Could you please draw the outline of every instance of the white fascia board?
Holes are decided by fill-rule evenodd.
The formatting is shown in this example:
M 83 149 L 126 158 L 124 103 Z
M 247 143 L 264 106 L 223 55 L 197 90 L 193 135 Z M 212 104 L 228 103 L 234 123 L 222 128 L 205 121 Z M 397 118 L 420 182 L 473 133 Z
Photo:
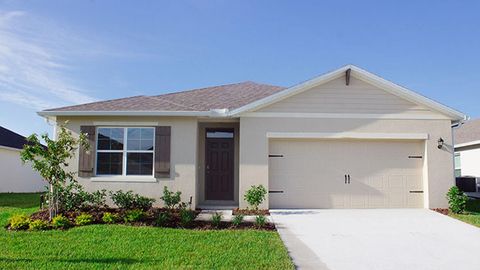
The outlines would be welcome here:
M 451 120 L 460 122 L 469 119 L 466 115 L 449 107 L 439 103 L 410 90 L 386 80 L 378 76 L 364 70 L 353 65 L 347 65 L 334 71 L 325 74 L 313 79 L 286 89 L 275 94 L 251 103 L 234 110 L 229 113 L 231 116 L 259 109 L 282 100 L 291 96 L 295 95 L 319 85 L 323 84 L 344 74 L 350 68 L 352 72 L 351 75 L 370 83 L 386 91 L 415 103 L 423 105 L 443 114 L 448 116 Z
M 475 140 L 477 141 L 473 141 L 459 144 L 455 144 L 454 147 L 455 149 L 463 147 L 471 146 L 476 145 L 480 145 L 480 140 Z
M 266 137 L 268 138 L 287 139 L 291 138 L 302 139 L 370 139 L 411 140 L 424 140 L 428 139 L 428 134 L 424 133 L 362 133 L 352 132 L 330 133 L 319 133 L 297 132 L 267 132 Z
M 213 114 L 208 111 L 41 111 L 37 113 L 42 117 L 55 116 L 210 116 Z M 223 116 L 217 114 L 215 116 Z

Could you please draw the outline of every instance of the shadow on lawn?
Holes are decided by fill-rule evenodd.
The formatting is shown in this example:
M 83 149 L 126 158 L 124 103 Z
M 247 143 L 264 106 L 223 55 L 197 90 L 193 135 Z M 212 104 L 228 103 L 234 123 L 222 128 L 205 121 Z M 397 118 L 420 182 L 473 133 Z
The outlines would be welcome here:
M 104 264 L 121 264 L 128 265 L 142 262 L 143 264 L 146 260 L 140 260 L 128 258 L 102 258 L 94 259 L 96 258 L 74 259 L 48 258 L 37 258 L 33 259 L 27 258 L 4 258 L 0 257 L 0 262 L 13 263 L 17 263 L 21 262 L 26 263 L 35 263 L 40 264 L 43 262 L 54 263 L 58 262 L 63 263 L 69 263 L 73 264 L 78 263 Z

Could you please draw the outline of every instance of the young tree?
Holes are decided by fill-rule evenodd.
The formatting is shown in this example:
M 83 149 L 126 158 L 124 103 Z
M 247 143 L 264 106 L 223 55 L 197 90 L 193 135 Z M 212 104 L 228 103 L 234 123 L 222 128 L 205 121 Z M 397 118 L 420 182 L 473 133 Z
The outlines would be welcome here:
M 57 139 L 52 141 L 46 133 L 40 136 L 47 143 L 45 148 L 41 143 L 37 134 L 33 134 L 27 138 L 28 144 L 24 145 L 20 155 L 21 159 L 23 163 L 30 162 L 34 170 L 38 171 L 41 176 L 49 184 L 48 201 L 50 220 L 57 214 L 59 208 L 58 201 L 58 191 L 61 186 L 68 182 L 75 182 L 75 172 L 68 172 L 64 169 L 69 165 L 67 161 L 75 155 L 75 150 L 81 145 L 88 148 L 88 141 L 85 134 L 80 134 L 79 139 L 75 139 L 70 131 L 65 128 L 65 124 L 60 126 L 60 131 L 57 135 Z

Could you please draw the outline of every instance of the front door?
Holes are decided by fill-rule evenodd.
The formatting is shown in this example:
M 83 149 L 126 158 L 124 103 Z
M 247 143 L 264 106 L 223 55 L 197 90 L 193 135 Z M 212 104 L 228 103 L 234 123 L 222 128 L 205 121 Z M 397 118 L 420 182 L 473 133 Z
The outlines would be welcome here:
M 233 129 L 206 129 L 205 170 L 205 196 L 206 200 L 234 200 L 234 133 Z

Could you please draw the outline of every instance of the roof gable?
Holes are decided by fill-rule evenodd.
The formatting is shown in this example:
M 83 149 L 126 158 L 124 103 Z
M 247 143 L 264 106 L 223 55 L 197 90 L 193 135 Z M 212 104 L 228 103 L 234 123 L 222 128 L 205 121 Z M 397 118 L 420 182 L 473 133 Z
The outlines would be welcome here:
M 348 65 L 302 83 L 278 92 L 265 98 L 258 100 L 231 112 L 231 115 L 238 115 L 247 112 L 255 111 L 293 96 L 304 92 L 315 87 L 329 82 L 346 75 L 347 71 L 350 73 L 350 76 L 354 77 L 377 87 L 389 93 L 411 102 L 428 108 L 435 112 L 442 114 L 453 120 L 458 121 L 467 119 L 467 116 L 462 113 L 437 102 L 423 96 L 410 90 L 386 80 L 378 76 L 352 65 Z

